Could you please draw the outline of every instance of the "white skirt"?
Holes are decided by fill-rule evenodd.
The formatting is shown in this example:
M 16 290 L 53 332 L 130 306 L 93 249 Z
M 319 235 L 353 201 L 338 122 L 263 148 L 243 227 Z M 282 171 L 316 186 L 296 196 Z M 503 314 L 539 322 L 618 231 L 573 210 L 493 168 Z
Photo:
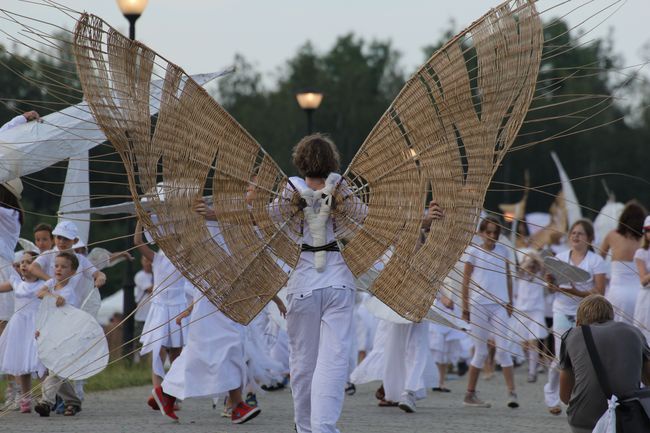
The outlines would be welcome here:
M 545 324 L 545 312 L 542 310 L 537 310 L 533 311 L 521 311 L 521 313 L 516 312 L 509 320 L 509 322 L 511 329 L 509 340 L 518 342 L 534 340 L 546 338 L 548 335 L 548 331 Z
M 606 298 L 611 302 L 614 307 L 616 321 L 621 321 L 633 325 L 632 321 L 635 311 L 635 306 L 640 289 L 640 282 L 635 262 L 619 261 L 612 261 L 611 277 L 610 284 L 606 292 Z
M 384 351 L 388 338 L 388 331 L 392 324 L 386 320 L 379 319 L 372 349 L 363 360 L 352 372 L 350 376 L 350 381 L 355 384 L 361 384 L 384 379 Z
M 147 316 L 140 339 L 143 346 L 141 350 L 141 354 L 145 354 L 153 351 L 156 346 L 160 346 L 168 348 L 175 348 L 182 347 L 186 344 L 187 338 L 187 318 L 183 319 L 182 327 L 176 324 L 175 318 L 187 308 L 187 304 L 167 305 L 152 303 L 151 307 Z
M 645 287 L 640 289 L 637 298 L 634 313 L 634 318 L 635 322 L 639 322 L 639 328 L 645 336 L 649 345 L 650 343 L 650 287 Z
M 217 397 L 231 390 L 244 386 L 247 375 L 244 350 L 245 328 L 241 325 L 229 319 L 214 307 L 207 298 L 202 297 L 195 303 L 191 316 L 191 323 L 187 343 L 180 356 L 174 361 L 163 382 L 162 386 L 165 392 L 182 400 L 193 397 Z
M 39 360 L 35 334 L 36 327 L 35 325 L 36 309 L 32 308 L 23 308 L 12 316 L 0 338 L 0 372 L 6 374 L 17 376 L 27 374 L 37 373 L 40 377 L 44 374 L 45 368 Z
M 269 321 L 267 313 L 269 305 L 257 315 L 245 328 L 245 357 L 248 375 L 247 380 L 247 385 L 255 389 L 262 384 L 269 384 L 282 381 L 282 376 L 284 371 L 284 367 L 282 363 L 274 360 L 270 354 L 270 349 L 265 340 L 265 332 Z

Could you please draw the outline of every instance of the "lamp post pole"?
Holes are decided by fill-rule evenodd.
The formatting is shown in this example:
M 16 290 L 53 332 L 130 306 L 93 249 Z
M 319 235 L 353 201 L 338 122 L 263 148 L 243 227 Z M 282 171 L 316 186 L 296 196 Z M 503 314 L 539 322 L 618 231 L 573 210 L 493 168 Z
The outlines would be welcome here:
M 307 134 L 309 135 L 313 133 L 313 115 L 316 110 L 320 105 L 322 101 L 323 97 L 322 93 L 312 89 L 307 89 L 296 93 L 296 98 L 299 105 L 305 112 L 307 117 Z
M 135 287 L 133 277 L 133 265 L 131 261 L 127 260 L 124 272 L 122 285 L 123 293 L 123 311 L 124 317 L 128 317 L 125 322 L 123 328 L 123 338 L 122 355 L 131 357 L 131 353 L 133 349 L 134 327 L 134 317 L 131 315 L 136 308 L 135 294 L 134 291 Z M 129 21 L 129 38 L 135 41 L 135 28 L 136 22 L 146 7 L 148 0 L 117 0 L 118 5 L 124 16 Z M 125 240 L 125 251 L 131 247 L 131 237 L 134 231 L 134 223 L 133 218 L 129 218 L 127 225 L 128 234 Z

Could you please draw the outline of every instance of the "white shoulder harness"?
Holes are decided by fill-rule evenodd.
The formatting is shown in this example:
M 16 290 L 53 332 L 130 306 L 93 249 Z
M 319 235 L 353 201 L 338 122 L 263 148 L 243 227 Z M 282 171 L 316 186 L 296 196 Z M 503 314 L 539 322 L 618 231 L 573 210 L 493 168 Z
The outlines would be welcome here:
M 341 175 L 334 173 L 330 173 L 325 181 L 325 187 L 319 190 L 314 191 L 303 182 L 295 182 L 294 184 L 298 190 L 301 196 L 306 201 L 306 206 L 303 210 L 306 221 L 309 227 L 313 242 L 313 247 L 320 247 L 326 245 L 327 233 L 327 222 L 330 216 L 333 198 L 332 194 L 341 179 Z M 316 251 L 314 259 L 317 271 L 322 272 L 326 264 L 326 251 Z

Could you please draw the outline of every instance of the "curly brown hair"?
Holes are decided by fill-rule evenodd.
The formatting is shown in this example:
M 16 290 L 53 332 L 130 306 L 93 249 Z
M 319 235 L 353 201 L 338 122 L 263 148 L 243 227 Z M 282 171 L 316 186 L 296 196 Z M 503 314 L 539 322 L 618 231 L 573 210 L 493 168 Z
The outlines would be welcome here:
M 292 161 L 294 165 L 298 170 L 300 175 L 304 177 L 313 177 L 326 178 L 331 172 L 338 172 L 340 164 L 340 157 L 336 146 L 330 138 L 320 133 L 316 133 L 305 137 L 298 142 L 293 150 L 292 157 Z
M 618 224 L 616 232 L 624 236 L 629 235 L 636 239 L 640 239 L 642 235 L 644 220 L 647 214 L 646 210 L 640 203 L 635 200 L 630 200 L 626 205 L 619 218 Z

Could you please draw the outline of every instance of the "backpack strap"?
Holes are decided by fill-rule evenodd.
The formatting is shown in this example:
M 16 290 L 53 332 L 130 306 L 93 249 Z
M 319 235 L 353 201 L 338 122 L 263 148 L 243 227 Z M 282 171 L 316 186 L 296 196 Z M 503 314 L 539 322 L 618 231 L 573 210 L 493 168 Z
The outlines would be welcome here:
M 607 399 L 611 399 L 612 394 L 613 395 L 606 371 L 602 364 L 602 362 L 595 345 L 590 327 L 587 325 L 582 325 L 581 327 L 587 350 L 596 374 L 599 384 Z

